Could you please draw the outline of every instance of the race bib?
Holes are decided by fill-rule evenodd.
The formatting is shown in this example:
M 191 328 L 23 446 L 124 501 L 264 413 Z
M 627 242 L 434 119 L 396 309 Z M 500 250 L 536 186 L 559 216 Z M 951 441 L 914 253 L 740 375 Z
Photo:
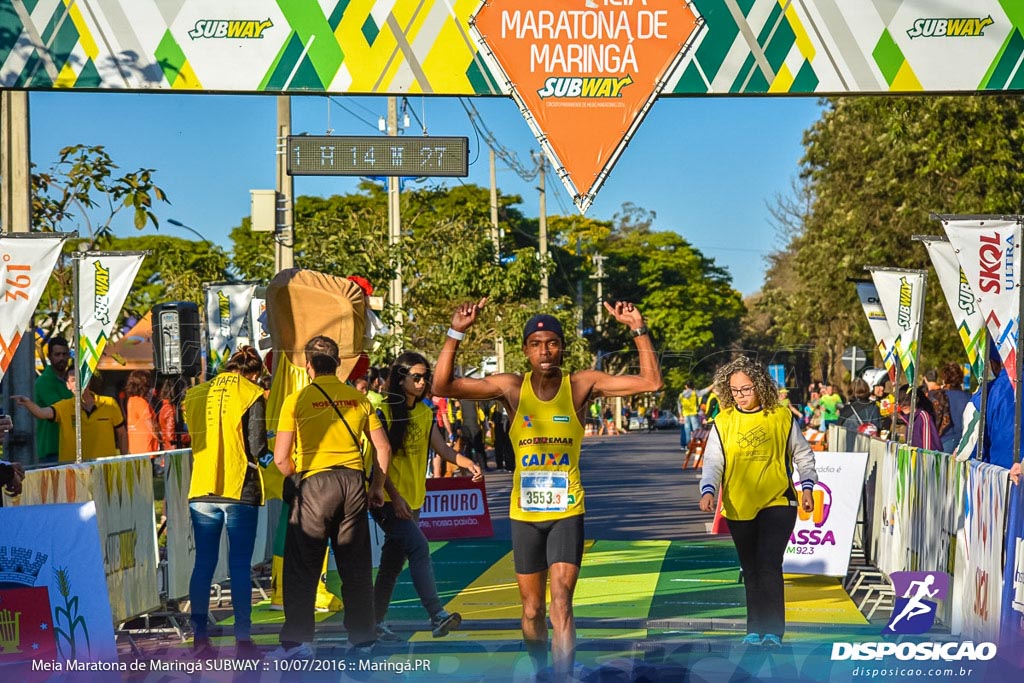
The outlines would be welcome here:
M 522 473 L 520 481 L 521 487 L 520 506 L 523 511 L 530 512 L 563 512 L 567 510 L 569 496 L 568 491 L 568 475 L 564 472 L 537 472 L 535 473 Z

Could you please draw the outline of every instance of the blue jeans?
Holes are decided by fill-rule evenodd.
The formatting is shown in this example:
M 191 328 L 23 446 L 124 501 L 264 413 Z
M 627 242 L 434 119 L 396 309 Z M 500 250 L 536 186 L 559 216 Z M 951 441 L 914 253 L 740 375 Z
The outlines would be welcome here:
M 218 562 L 220 542 L 223 526 L 227 527 L 229 551 L 228 560 L 232 605 L 235 620 L 234 633 L 236 640 L 249 640 L 251 636 L 251 559 L 254 549 L 258 517 L 258 507 L 254 505 L 200 502 L 190 502 L 189 506 L 195 545 L 195 563 L 190 582 L 191 620 L 196 638 L 208 638 L 208 618 L 212 578 Z
M 682 416 L 681 427 L 681 447 L 686 448 L 693 435 L 700 427 L 698 415 Z
M 423 606 L 431 618 L 443 609 L 437 591 L 428 542 L 418 524 L 420 510 L 413 510 L 413 520 L 403 520 L 396 517 L 392 503 L 388 502 L 383 507 L 370 511 L 375 520 L 385 533 L 385 541 L 381 551 L 380 563 L 374 586 L 374 601 L 377 623 L 384 622 L 396 582 L 408 559 L 413 584 Z

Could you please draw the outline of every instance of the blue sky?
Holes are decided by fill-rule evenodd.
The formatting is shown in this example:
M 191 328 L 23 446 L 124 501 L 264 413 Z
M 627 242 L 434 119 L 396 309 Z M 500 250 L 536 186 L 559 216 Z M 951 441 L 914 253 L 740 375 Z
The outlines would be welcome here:
M 732 274 L 735 287 L 746 295 L 761 288 L 767 253 L 781 246 L 768 218 L 767 206 L 777 194 L 788 192 L 802 154 L 802 134 L 821 114 L 815 98 L 663 98 L 657 101 L 586 214 L 599 219 L 610 219 L 626 201 L 656 212 L 655 229 L 676 231 Z M 104 145 L 123 171 L 144 167 L 156 169 L 156 182 L 165 189 L 172 203 L 155 207 L 163 233 L 192 238 L 190 232 L 166 223 L 170 217 L 192 227 L 213 241 L 230 249 L 229 231 L 249 214 L 249 190 L 274 188 L 276 100 L 269 96 L 96 93 L 32 93 L 30 102 L 33 163 L 45 170 L 56 160 L 59 148 L 74 144 Z M 375 135 L 377 118 L 386 114 L 386 97 L 308 97 L 292 98 L 293 133 L 352 135 Z M 470 138 L 470 176 L 460 182 L 489 185 L 487 147 L 481 149 L 459 99 L 409 97 L 408 101 L 431 135 L 464 135 Z M 501 145 L 515 152 L 523 165 L 530 165 L 530 151 L 540 149 L 510 98 L 479 98 L 472 101 Z M 521 195 L 523 214 L 536 217 L 540 211 L 536 182 L 525 182 L 499 162 L 497 180 L 500 193 Z M 354 191 L 358 178 L 296 177 L 295 194 L 327 196 Z M 548 215 L 577 212 L 564 188 L 548 176 Z M 118 222 L 117 234 L 137 234 L 128 215 Z M 415 118 L 408 134 L 421 134 Z

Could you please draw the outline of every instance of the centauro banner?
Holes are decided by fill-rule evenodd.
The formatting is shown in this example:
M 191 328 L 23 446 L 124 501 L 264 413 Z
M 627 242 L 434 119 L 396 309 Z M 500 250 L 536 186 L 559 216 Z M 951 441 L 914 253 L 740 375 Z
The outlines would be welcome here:
M 236 349 L 238 334 L 250 311 L 250 306 L 255 290 L 255 284 L 237 284 L 215 283 L 206 286 L 206 314 L 209 343 L 210 374 L 216 374 Z
M 893 335 L 896 351 L 909 384 L 913 387 L 916 375 L 915 360 L 921 332 L 921 318 L 925 280 L 925 271 L 878 268 L 869 268 L 877 290 L 878 296 Z
M 0 380 L 4 376 L 26 331 L 32 329 L 32 317 L 59 256 L 65 237 L 51 234 L 46 237 L 17 237 L 9 235 L 0 238 Z
M 897 360 L 894 341 L 895 339 L 881 304 L 876 287 L 873 281 L 857 281 L 856 286 L 858 296 L 876 342 L 876 347 L 890 376 L 894 381 Z
M 977 378 L 982 377 L 984 356 L 984 319 L 970 283 L 957 258 L 954 247 L 945 239 L 928 237 L 922 239 L 927 249 L 966 352 L 973 376 Z
M 79 304 L 79 340 L 77 365 L 79 369 L 80 387 L 86 387 L 95 370 L 145 255 L 141 252 L 119 252 L 115 253 L 87 252 L 80 259 L 78 270 Z
M 997 346 L 1010 380 L 1016 386 L 1016 351 L 1019 321 L 1020 274 L 1017 267 L 1020 256 L 1021 228 L 1018 219 L 997 217 L 987 218 L 961 218 L 950 216 L 942 218 L 943 226 L 956 253 L 957 258 L 971 286 L 992 339 Z

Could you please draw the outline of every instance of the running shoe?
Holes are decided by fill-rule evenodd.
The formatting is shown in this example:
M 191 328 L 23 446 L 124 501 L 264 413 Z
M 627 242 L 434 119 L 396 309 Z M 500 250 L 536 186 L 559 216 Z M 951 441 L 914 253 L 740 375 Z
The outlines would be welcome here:
M 376 625 L 376 633 L 378 641 L 391 642 L 396 642 L 402 640 L 387 624 L 380 623 Z
M 251 659 L 262 659 L 263 654 L 259 647 L 250 639 L 243 639 L 236 642 L 235 654 L 236 658 Z
M 745 645 L 761 645 L 762 643 L 761 636 L 756 633 L 749 633 L 742 639 L 741 643 Z
M 286 649 L 283 645 L 267 654 L 267 658 L 276 661 L 311 659 L 314 657 L 314 652 L 311 646 L 306 643 L 300 643 L 299 645 Z
M 192 646 L 192 656 L 197 659 L 202 659 L 217 657 L 217 649 L 213 647 L 209 638 L 207 637 L 195 637 Z
M 773 634 L 765 634 L 761 642 L 761 646 L 766 649 L 777 649 L 782 646 L 781 639 L 777 636 Z
M 461 615 L 457 612 L 449 613 L 442 609 L 431 618 L 432 634 L 434 638 L 438 638 L 446 636 L 450 631 L 455 630 L 461 625 L 462 619 Z

